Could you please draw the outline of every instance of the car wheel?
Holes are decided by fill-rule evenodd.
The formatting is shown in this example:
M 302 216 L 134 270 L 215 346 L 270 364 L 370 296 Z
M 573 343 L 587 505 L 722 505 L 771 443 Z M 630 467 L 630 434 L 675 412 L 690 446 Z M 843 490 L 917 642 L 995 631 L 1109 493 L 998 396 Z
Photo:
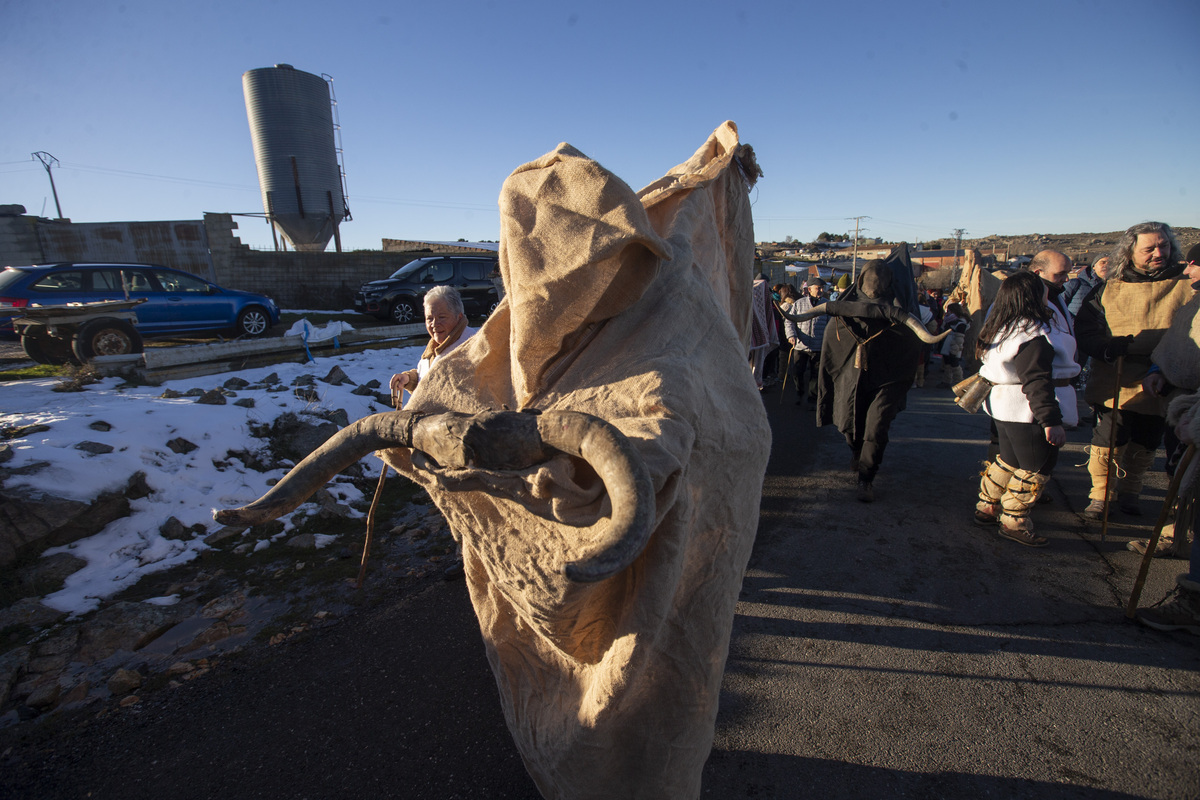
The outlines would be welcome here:
M 80 327 L 73 340 L 72 347 L 76 356 L 82 363 L 98 356 L 124 355 L 143 352 L 143 342 L 141 336 L 132 325 L 125 321 L 100 319 L 89 322 Z
M 399 299 L 391 306 L 390 318 L 393 323 L 398 325 L 405 324 L 411 324 L 418 321 L 418 315 L 417 310 L 413 303 L 407 299 Z
M 71 362 L 74 358 L 70 343 L 66 340 L 55 338 L 47 335 L 25 334 L 21 336 L 21 344 L 26 356 L 38 364 L 61 365 Z
M 238 316 L 234 327 L 238 336 L 244 335 L 253 338 L 264 336 L 271 326 L 269 315 L 264 309 L 256 306 L 246 307 Z

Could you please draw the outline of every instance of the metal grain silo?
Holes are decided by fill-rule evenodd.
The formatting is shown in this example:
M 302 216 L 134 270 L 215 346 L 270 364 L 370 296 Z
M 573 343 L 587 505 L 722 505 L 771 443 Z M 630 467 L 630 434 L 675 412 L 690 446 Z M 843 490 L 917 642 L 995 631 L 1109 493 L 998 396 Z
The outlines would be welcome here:
M 273 67 L 249 70 L 243 76 L 243 88 L 265 212 L 276 228 L 300 251 L 323 251 L 332 236 L 336 236 L 341 220 L 349 217 L 338 158 L 330 88 L 322 77 L 294 69 L 291 65 L 278 64 Z

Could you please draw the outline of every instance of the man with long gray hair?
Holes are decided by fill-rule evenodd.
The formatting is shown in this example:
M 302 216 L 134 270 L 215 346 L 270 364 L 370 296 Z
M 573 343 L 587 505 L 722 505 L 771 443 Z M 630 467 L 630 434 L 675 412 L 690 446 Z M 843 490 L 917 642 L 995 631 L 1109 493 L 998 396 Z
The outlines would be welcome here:
M 1099 415 L 1094 429 L 1088 465 L 1092 483 L 1085 518 L 1103 520 L 1107 500 L 1115 497 L 1122 512 L 1134 516 L 1141 515 L 1139 499 L 1145 476 L 1162 441 L 1165 428 L 1166 399 L 1143 390 L 1142 381 L 1151 367 L 1150 354 L 1170 325 L 1175 312 L 1192 298 L 1190 283 L 1182 279 L 1182 255 L 1170 226 L 1160 222 L 1147 222 L 1129 227 L 1113 250 L 1107 281 L 1093 290 L 1079 309 L 1075 325 L 1078 347 L 1094 360 L 1084 396 Z M 1121 469 L 1110 469 L 1110 460 L 1119 464 Z

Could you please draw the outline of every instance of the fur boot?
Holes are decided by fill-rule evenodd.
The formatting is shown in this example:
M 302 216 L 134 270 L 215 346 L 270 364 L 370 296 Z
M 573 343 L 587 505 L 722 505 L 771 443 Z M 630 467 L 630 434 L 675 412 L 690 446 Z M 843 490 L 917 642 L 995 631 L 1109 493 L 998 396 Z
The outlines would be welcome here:
M 1044 546 L 1049 542 L 1046 538 L 1035 535 L 1029 514 L 1047 484 L 1049 476 L 1022 469 L 1018 469 L 1013 472 L 1001 501 L 1002 512 L 999 518 L 999 532 L 1001 536 L 1027 546 L 1036 547 Z
M 981 477 L 978 499 L 975 511 L 975 521 L 982 525 L 996 524 L 1001 513 L 1001 500 L 1016 469 L 1010 466 L 997 457 L 994 461 L 984 462 L 984 470 L 980 473 Z

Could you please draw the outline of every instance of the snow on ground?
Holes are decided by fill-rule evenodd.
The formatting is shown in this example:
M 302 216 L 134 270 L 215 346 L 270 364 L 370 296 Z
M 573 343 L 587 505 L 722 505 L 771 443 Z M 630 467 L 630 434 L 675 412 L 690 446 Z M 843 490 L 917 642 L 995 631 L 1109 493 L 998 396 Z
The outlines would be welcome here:
M 109 524 L 100 534 L 44 553 L 68 552 L 87 561 L 87 566 L 69 577 L 63 589 L 41 600 L 57 610 L 80 614 L 95 609 L 101 600 L 135 583 L 143 576 L 190 560 L 207 547 L 201 537 L 185 541 L 168 540 L 159 534 L 160 526 L 173 515 L 187 527 L 200 522 L 213 532 L 212 509 L 238 507 L 259 498 L 284 471 L 260 473 L 229 457 L 228 452 L 263 448 L 266 441 L 250 437 L 249 426 L 268 424 L 285 412 L 344 409 L 351 421 L 386 409 L 369 396 L 352 395 L 353 385 L 332 386 L 319 380 L 337 365 L 358 385 L 377 379 L 384 394 L 391 374 L 415 367 L 424 348 L 411 346 L 322 357 L 306 364 L 289 363 L 173 381 L 158 386 L 122 387 L 123 379 L 107 378 L 77 393 L 53 392 L 60 379 L 0 382 L 0 427 L 46 425 L 50 430 L 7 441 L 15 455 L 5 466 L 11 470 L 45 461 L 46 467 L 28 474 L 8 477 L 4 489 L 40 490 L 59 497 L 88 502 L 105 491 L 122 490 L 133 473 L 143 471 L 153 494 L 131 502 L 132 515 Z M 196 404 L 195 398 L 163 399 L 164 390 L 214 389 L 236 376 L 255 384 L 274 372 L 288 392 L 241 389 L 235 399 L 254 398 L 254 408 L 233 406 L 234 397 L 222 406 Z M 310 403 L 293 396 L 291 381 L 304 374 L 315 376 L 319 400 Z M 345 503 L 363 497 L 352 484 L 338 483 L 334 493 Z M 113 445 L 112 453 L 93 455 L 76 448 L 81 441 Z M 198 446 L 184 455 L 173 452 L 166 444 L 179 437 Z M 361 462 L 369 473 L 377 472 L 382 462 L 370 455 Z M 331 336 L 329 329 L 310 330 L 310 341 Z M 281 519 L 291 528 L 290 520 L 299 510 Z M 263 539 L 255 549 L 269 546 L 271 540 Z

